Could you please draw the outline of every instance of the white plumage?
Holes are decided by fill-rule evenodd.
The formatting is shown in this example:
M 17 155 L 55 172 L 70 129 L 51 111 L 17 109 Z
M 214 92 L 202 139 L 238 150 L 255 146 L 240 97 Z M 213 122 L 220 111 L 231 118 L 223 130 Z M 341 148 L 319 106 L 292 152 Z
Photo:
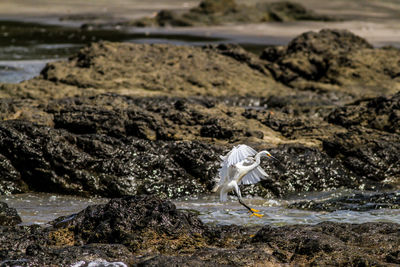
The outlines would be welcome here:
M 246 145 L 242 144 L 237 146 L 236 146 L 228 153 L 224 156 L 220 156 L 222 161 L 219 171 L 219 182 L 213 190 L 215 192 L 220 191 L 220 201 L 226 201 L 228 193 L 233 190 L 236 194 L 240 203 L 248 209 L 255 215 L 259 215 L 260 214 L 255 214 L 254 209 L 252 209 L 242 202 L 241 193 L 239 187 L 240 184 L 255 184 L 269 175 L 259 166 L 261 156 L 270 157 L 274 157 L 267 151 L 262 151 L 258 153 L 252 148 Z

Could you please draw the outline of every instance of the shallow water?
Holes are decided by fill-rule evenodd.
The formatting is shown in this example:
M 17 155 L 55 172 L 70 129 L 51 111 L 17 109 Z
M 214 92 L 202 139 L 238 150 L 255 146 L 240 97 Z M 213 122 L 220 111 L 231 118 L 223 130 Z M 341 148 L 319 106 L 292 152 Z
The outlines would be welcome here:
M 104 198 L 87 198 L 52 194 L 42 193 L 31 193 L 27 194 L 21 194 L 6 196 L 0 196 L 0 201 L 6 202 L 11 207 L 15 207 L 23 222 L 21 223 L 25 225 L 34 224 L 44 224 L 61 216 L 77 213 L 90 205 L 106 203 L 108 200 Z
M 389 222 L 400 223 L 400 209 L 383 209 L 364 211 L 338 210 L 333 212 L 319 211 L 311 211 L 296 209 L 290 209 L 286 206 L 295 202 L 305 201 L 307 200 L 322 201 L 327 200 L 356 193 L 356 191 L 350 190 L 337 190 L 329 192 L 319 192 L 300 194 L 284 199 L 276 199 L 246 198 L 245 201 L 249 206 L 260 211 L 259 213 L 264 215 L 262 218 L 250 217 L 250 213 L 243 206 L 239 204 L 236 198 L 232 196 L 228 202 L 224 203 L 220 203 L 217 196 L 209 196 L 198 199 L 186 199 L 174 202 L 178 208 L 196 210 L 199 214 L 199 218 L 205 223 L 226 225 L 233 224 L 252 226 L 255 225 L 275 225 L 277 226 L 299 224 L 315 224 L 326 221 L 349 223 L 382 222 Z
M 253 217 L 249 218 L 249 212 L 232 197 L 227 203 L 220 203 L 216 195 L 209 195 L 196 198 L 187 198 L 173 201 L 179 209 L 188 209 L 196 212 L 204 223 L 212 224 L 227 225 L 233 224 L 249 226 L 264 225 L 275 225 L 277 226 L 299 224 L 316 224 L 325 221 L 352 223 L 379 222 L 389 222 L 400 223 L 400 209 L 382 209 L 359 212 L 359 211 L 340 210 L 332 212 L 319 212 L 285 208 L 288 204 L 299 201 L 310 200 L 320 201 L 347 195 L 353 194 L 355 191 L 345 190 L 336 190 L 338 191 L 313 193 L 298 195 L 285 199 L 277 199 L 245 198 L 245 202 L 254 208 L 260 210 L 260 213 L 264 215 L 262 218 Z M 24 194 L 8 196 L 0 196 L 0 201 L 4 201 L 10 206 L 16 208 L 22 219 L 24 224 L 44 224 L 61 216 L 69 215 L 80 211 L 90 205 L 106 203 L 108 200 L 104 198 L 86 198 L 40 193 L 33 193 L 29 194 Z

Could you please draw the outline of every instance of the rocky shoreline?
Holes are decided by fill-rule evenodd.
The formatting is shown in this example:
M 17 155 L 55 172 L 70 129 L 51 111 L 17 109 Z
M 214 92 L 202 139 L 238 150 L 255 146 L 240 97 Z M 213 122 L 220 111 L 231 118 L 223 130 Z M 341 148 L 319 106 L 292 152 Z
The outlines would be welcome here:
M 237 46 L 182 47 L 169 45 L 143 45 L 105 42 L 92 44 L 67 61 L 50 62 L 38 77 L 18 84 L 2 84 L 0 88 L 4 98 L 0 99 L 1 120 L 0 125 L 0 155 L 3 177 L 0 186 L 1 194 L 34 191 L 115 197 L 131 194 L 149 193 L 172 198 L 209 192 L 218 168 L 218 157 L 236 143 L 246 143 L 258 149 L 267 148 L 280 159 L 280 163 L 266 162 L 263 167 L 272 175 L 258 187 L 249 189 L 250 193 L 265 196 L 280 196 L 293 192 L 329 190 L 342 187 L 356 189 L 399 189 L 400 119 L 399 68 L 394 55 L 400 56 L 399 49 L 374 49 L 364 40 L 347 31 L 323 30 L 318 33 L 306 33 L 293 40 L 287 47 L 268 48 L 259 58 Z M 370 53 L 380 63 L 372 67 L 368 65 Z M 325 73 L 312 74 L 313 70 L 321 70 L 320 64 L 325 64 Z M 173 179 L 176 183 L 173 190 L 169 185 Z M 362 79 L 353 73 L 362 73 Z
M 200 2 L 198 6 L 190 9 L 189 11 L 181 12 L 166 10 L 160 10 L 154 17 L 146 17 L 122 23 L 118 23 L 118 25 L 144 27 L 155 27 L 177 26 L 181 27 L 196 26 L 205 26 L 233 23 L 245 23 L 276 22 L 282 22 L 303 20 L 318 21 L 332 21 L 337 20 L 332 16 L 320 15 L 298 3 L 286 1 L 279 2 L 265 3 L 260 2 L 254 5 L 240 4 L 233 0 L 205 0 Z M 90 25 L 86 24 L 82 27 L 92 27 L 97 25 Z
M 205 225 L 191 212 L 177 210 L 173 203 L 148 195 L 137 195 L 135 196 L 113 199 L 106 204 L 90 206 L 77 214 L 60 218 L 50 222 L 51 226 L 44 228 L 37 226 L 0 226 L 0 252 L 3 266 L 69 266 L 79 263 L 84 266 L 93 261 L 119 262 L 133 266 L 165 266 L 170 265 L 189 266 L 258 266 L 305 265 L 333 265 L 394 266 L 399 263 L 400 225 L 391 223 L 377 223 L 351 224 L 326 222 L 315 225 L 299 225 L 279 227 L 266 226 L 262 227 L 214 226 Z
M 70 265 L 82 260 L 86 263 L 98 258 L 133 265 L 225 265 L 229 266 L 268 265 L 335 265 L 386 266 L 400 264 L 399 225 L 391 223 L 370 223 L 355 225 L 327 222 L 316 225 L 252 228 L 233 226 L 206 226 L 193 213 L 178 210 L 168 199 L 210 193 L 219 164 L 219 156 L 229 150 L 234 144 L 245 143 L 257 149 L 268 149 L 280 162 L 263 162 L 263 167 L 270 176 L 260 184 L 243 188 L 243 194 L 265 197 L 280 197 L 294 192 L 322 191 L 340 188 L 395 191 L 400 189 L 400 63 L 400 50 L 392 47 L 374 48 L 363 39 L 347 31 L 337 30 L 303 33 L 285 46 L 267 47 L 260 57 L 250 53 L 238 46 L 225 44 L 200 47 L 164 45 L 145 45 L 104 42 L 91 44 L 66 61 L 50 62 L 37 78 L 18 83 L 0 85 L 0 194 L 14 194 L 34 191 L 87 196 L 101 196 L 113 198 L 108 204 L 89 207 L 78 214 L 55 220 L 50 227 L 30 226 L 9 226 L 19 222 L 14 211 L 5 205 L 0 205 L 0 261 L 3 266 L 24 265 Z M 327 203 L 298 203 L 296 208 L 338 210 L 343 206 Z M 387 207 L 398 208 L 398 193 L 381 196 Z M 359 203 L 369 202 L 360 196 Z

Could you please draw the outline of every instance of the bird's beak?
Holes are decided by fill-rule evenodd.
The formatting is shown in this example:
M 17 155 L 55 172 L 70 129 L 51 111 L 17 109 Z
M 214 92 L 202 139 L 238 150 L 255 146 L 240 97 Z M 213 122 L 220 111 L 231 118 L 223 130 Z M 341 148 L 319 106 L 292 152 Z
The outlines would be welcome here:
M 275 160 L 280 161 L 278 159 L 270 154 L 268 154 L 268 156 Z

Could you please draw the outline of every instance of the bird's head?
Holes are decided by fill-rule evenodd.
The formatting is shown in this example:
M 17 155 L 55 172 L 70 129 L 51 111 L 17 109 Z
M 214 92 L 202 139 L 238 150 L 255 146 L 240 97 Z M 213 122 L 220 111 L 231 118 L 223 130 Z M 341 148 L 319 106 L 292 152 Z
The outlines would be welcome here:
M 262 155 L 267 156 L 265 157 L 271 158 L 277 160 L 278 160 L 278 159 L 271 155 L 270 152 L 269 152 L 265 150 L 263 152 L 262 150 Z

